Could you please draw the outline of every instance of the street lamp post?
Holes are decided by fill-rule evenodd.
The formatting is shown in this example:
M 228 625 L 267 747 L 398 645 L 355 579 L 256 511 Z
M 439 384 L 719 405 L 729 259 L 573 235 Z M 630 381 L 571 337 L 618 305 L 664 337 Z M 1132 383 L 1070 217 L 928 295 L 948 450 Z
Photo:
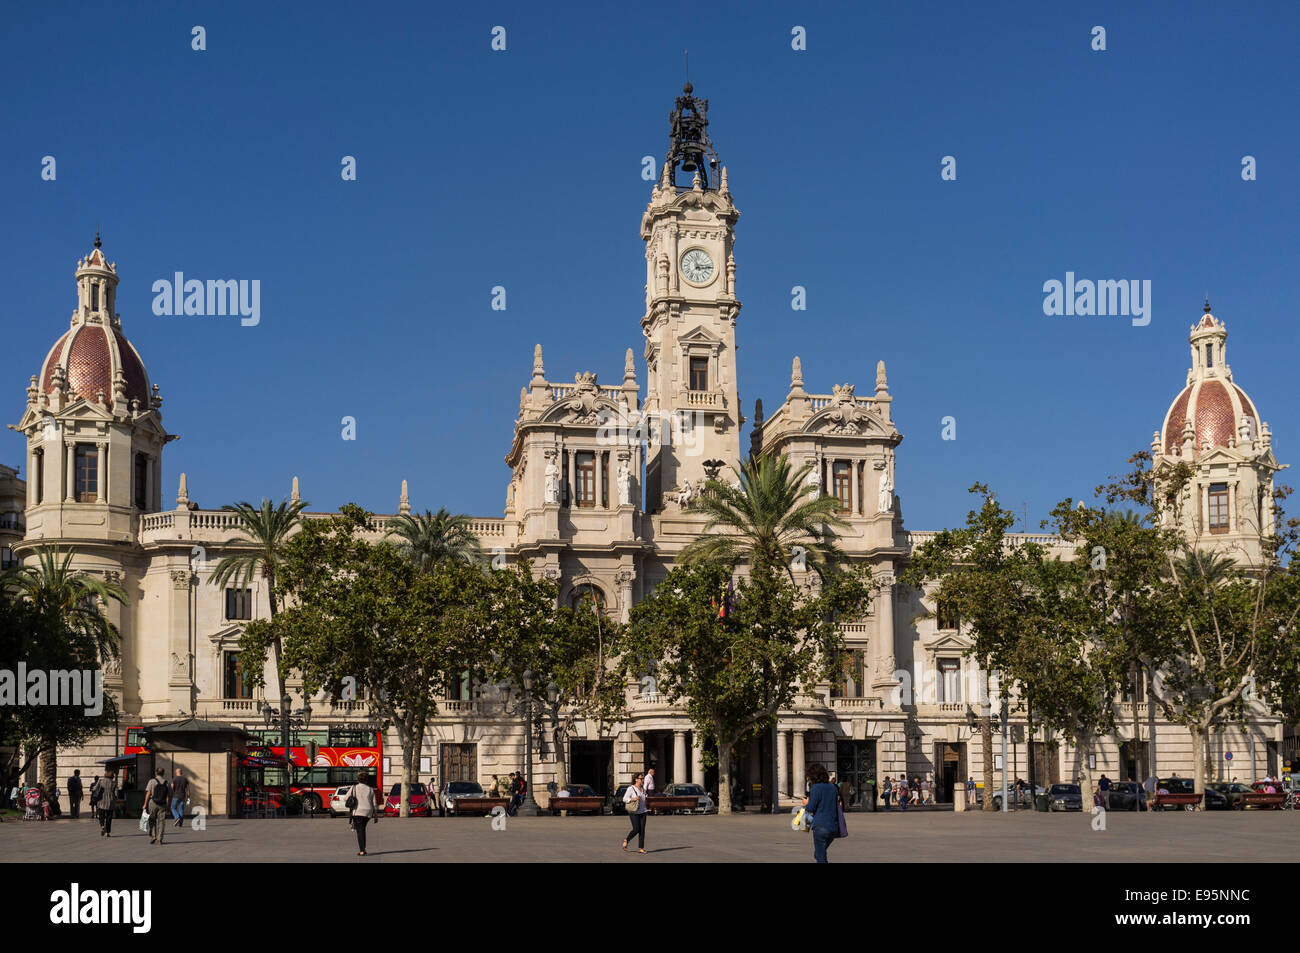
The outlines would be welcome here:
M 533 705 L 533 674 L 531 669 L 524 671 L 525 707 L 526 775 L 526 794 L 518 812 L 528 816 L 540 816 L 542 812 L 534 799 L 533 792 L 533 747 L 532 743 Z
M 287 816 L 287 801 L 292 781 L 291 724 L 291 709 L 292 701 L 286 690 L 282 693 L 280 711 L 281 737 L 284 759 L 284 781 L 283 792 Z M 309 726 L 312 710 L 309 699 L 305 699 L 300 714 L 303 727 Z M 269 729 L 273 721 L 275 711 L 270 707 L 269 702 L 264 702 L 263 711 L 264 720 Z

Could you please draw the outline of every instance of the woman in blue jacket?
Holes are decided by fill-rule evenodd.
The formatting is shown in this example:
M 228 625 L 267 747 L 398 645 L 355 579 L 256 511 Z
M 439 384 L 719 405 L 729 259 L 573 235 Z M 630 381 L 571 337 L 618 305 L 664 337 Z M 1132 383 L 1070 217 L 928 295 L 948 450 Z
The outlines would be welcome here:
M 812 831 L 814 846 L 814 858 L 817 863 L 828 863 L 826 852 L 829 845 L 839 832 L 838 808 L 840 803 L 839 792 L 835 785 L 830 783 L 827 771 L 822 764 L 813 764 L 807 773 L 812 786 L 803 801 L 803 806 L 812 816 Z

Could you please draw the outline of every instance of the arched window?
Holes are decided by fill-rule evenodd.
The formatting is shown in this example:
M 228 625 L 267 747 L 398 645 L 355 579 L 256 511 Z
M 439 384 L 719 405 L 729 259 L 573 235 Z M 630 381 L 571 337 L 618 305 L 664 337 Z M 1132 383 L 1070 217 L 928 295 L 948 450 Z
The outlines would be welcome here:
M 576 610 L 589 606 L 589 602 L 594 599 L 598 609 L 603 613 L 606 609 L 605 596 L 599 588 L 590 584 L 582 584 L 573 588 L 570 597 L 570 606 Z

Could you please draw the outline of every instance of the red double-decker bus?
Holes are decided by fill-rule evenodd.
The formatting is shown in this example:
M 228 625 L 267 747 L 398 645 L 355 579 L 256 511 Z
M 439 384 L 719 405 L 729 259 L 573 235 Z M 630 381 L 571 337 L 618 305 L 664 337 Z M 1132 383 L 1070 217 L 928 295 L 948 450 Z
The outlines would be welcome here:
M 330 726 L 325 728 L 291 729 L 290 744 L 291 777 L 288 788 L 289 793 L 303 795 L 305 811 L 314 812 L 327 808 L 337 787 L 354 784 L 361 769 L 366 769 L 378 790 L 383 790 L 382 737 L 372 729 L 353 726 Z M 257 728 L 245 726 L 245 730 L 258 741 L 249 742 L 247 756 L 241 760 L 239 784 L 241 788 L 254 789 L 277 800 L 284 794 L 284 751 L 279 728 Z

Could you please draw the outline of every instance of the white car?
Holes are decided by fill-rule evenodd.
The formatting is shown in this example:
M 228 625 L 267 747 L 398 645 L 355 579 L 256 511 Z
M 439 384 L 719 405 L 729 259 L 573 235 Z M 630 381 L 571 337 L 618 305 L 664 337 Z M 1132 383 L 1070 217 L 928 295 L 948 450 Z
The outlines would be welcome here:
M 699 797 L 698 808 L 690 813 L 705 814 L 717 813 L 717 809 L 712 799 L 705 791 L 701 785 L 692 783 L 675 783 L 667 786 L 664 793 L 669 796 L 689 796 L 694 795 Z
M 330 798 L 328 810 L 330 817 L 336 817 L 341 815 L 346 816 L 349 812 L 345 802 L 349 791 L 353 785 L 338 786 Z

